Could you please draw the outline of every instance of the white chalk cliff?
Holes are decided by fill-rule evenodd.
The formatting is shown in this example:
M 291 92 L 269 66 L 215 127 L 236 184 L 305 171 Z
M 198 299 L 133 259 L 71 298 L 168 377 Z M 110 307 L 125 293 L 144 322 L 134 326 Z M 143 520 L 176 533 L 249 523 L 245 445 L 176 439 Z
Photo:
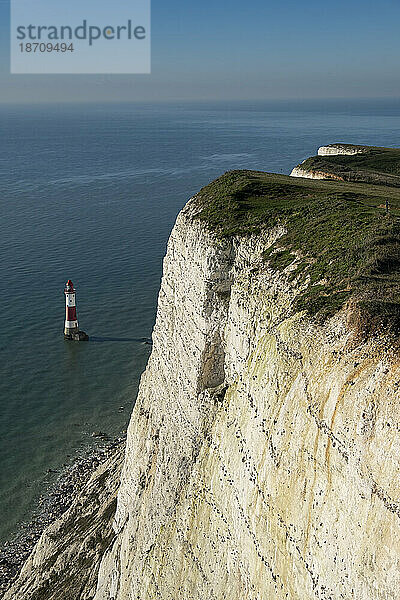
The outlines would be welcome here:
M 359 146 L 348 144 L 343 144 L 337 143 L 319 147 L 317 152 L 318 156 L 356 155 L 359 154 L 364 154 L 368 152 L 368 147 Z M 292 169 L 290 176 L 321 180 L 327 179 L 343 181 L 343 178 L 332 173 L 326 172 L 319 169 L 304 167 L 301 165 L 307 161 L 307 159 Z
M 318 150 L 318 155 L 321 156 L 344 155 L 350 155 L 363 154 L 369 151 L 366 146 L 360 146 L 349 144 L 339 144 L 332 144 L 320 147 Z
M 400 365 L 384 338 L 359 339 L 348 323 L 349 312 L 345 309 L 323 325 L 317 325 L 303 313 L 293 311 L 293 303 L 305 283 L 289 279 L 290 265 L 283 273 L 270 269 L 262 254 L 285 231 L 278 227 L 254 237 L 220 239 L 195 217 L 192 200 L 179 215 L 169 241 L 164 266 L 151 354 L 130 423 L 112 534 L 95 569 L 97 581 L 68 599 L 123 600 L 344 600 L 397 600 L 400 588 Z M 46 563 L 39 561 L 47 540 L 41 540 L 34 559 L 17 582 L 6 597 L 21 600 L 51 598 L 35 594 Z
M 321 171 L 321 170 L 310 169 L 302 168 L 300 165 L 292 169 L 290 176 L 294 177 L 298 177 L 312 179 L 321 180 L 328 179 L 343 180 L 342 178 L 333 174 Z
M 364 154 L 366 151 L 366 147 L 359 146 L 348 144 L 332 144 L 330 145 L 318 147 L 318 156 L 354 155 L 359 154 Z M 340 181 L 343 181 L 343 178 L 332 173 L 326 172 L 319 169 L 304 167 L 301 165 L 307 161 L 307 159 L 292 169 L 290 176 L 304 178 L 321 180 L 328 179 L 332 179 Z
M 201 224 L 192 220 L 190 205 L 180 215 L 168 245 L 154 337 L 154 348 L 132 417 L 115 522 L 117 538 L 102 562 L 95 600 L 172 599 L 285 599 L 396 598 L 400 587 L 400 491 L 399 487 L 400 463 L 400 368 L 392 355 L 377 340 L 356 344 L 342 314 L 321 330 L 289 310 L 299 288 L 263 266 L 262 251 L 282 233 L 276 229 L 264 237 L 220 242 Z

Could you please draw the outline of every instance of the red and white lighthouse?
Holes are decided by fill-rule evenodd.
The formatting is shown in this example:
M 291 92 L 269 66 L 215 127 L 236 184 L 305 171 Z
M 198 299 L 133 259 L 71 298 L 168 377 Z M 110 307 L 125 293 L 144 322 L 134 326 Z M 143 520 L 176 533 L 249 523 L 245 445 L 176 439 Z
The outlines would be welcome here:
M 78 332 L 79 330 L 76 311 L 76 293 L 75 289 L 71 280 L 68 280 L 64 289 L 66 304 L 66 311 L 65 322 L 64 335 L 70 335 Z
M 66 305 L 66 311 L 64 332 L 64 336 L 66 339 L 79 341 L 89 339 L 86 333 L 79 331 L 76 309 L 76 291 L 71 280 L 68 280 L 64 290 Z

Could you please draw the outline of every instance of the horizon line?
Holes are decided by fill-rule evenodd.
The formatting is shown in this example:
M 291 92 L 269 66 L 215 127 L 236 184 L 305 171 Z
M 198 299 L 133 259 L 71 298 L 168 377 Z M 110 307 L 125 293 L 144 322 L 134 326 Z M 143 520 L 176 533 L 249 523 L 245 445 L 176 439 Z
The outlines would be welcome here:
M 346 97 L 341 96 L 335 97 L 315 97 L 303 98 L 293 97 L 271 98 L 234 98 L 230 99 L 216 98 L 170 98 L 153 100 L 151 99 L 123 99 L 119 100 L 115 99 L 105 99 L 101 100 L 95 99 L 65 99 L 61 101 L 57 100 L 31 100 L 28 102 L 25 100 L 20 101 L 16 100 L 0 100 L 0 105 L 4 106 L 8 105 L 13 106 L 17 105 L 22 106 L 28 106 L 46 104 L 62 105 L 69 104 L 158 104 L 185 103 L 205 103 L 209 102 L 222 103 L 271 102 L 269 103 L 290 102 L 353 102 L 386 101 L 400 101 L 400 95 L 396 96 L 366 96 L 358 97 L 354 96 Z

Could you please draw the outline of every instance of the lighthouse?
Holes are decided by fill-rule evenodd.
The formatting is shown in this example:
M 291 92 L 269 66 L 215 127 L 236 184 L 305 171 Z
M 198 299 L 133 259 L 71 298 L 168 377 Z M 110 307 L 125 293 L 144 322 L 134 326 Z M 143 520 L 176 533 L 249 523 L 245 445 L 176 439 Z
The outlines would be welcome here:
M 66 307 L 66 311 L 64 331 L 64 338 L 68 340 L 81 341 L 85 341 L 89 339 L 86 333 L 82 331 L 79 331 L 76 309 L 76 291 L 71 280 L 69 279 L 66 284 L 64 290 Z

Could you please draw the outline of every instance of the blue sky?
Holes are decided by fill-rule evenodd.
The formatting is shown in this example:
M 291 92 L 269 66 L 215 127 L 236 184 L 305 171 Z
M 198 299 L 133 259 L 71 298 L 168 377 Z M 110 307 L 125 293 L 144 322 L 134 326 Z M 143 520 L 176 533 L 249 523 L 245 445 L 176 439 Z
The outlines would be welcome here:
M 400 2 L 396 0 L 382 0 L 378 3 L 367 0 L 337 0 L 330 2 L 319 0 L 307 0 L 302 2 L 258 0 L 242 1 L 203 0 L 199 2 L 188 0 L 152 0 L 152 75 L 74 75 L 25 76 L 9 74 L 9 0 L 0 0 L 0 102 L 170 100 L 314 98 L 400 97 Z M 98 0 L 99 7 L 106 2 Z

